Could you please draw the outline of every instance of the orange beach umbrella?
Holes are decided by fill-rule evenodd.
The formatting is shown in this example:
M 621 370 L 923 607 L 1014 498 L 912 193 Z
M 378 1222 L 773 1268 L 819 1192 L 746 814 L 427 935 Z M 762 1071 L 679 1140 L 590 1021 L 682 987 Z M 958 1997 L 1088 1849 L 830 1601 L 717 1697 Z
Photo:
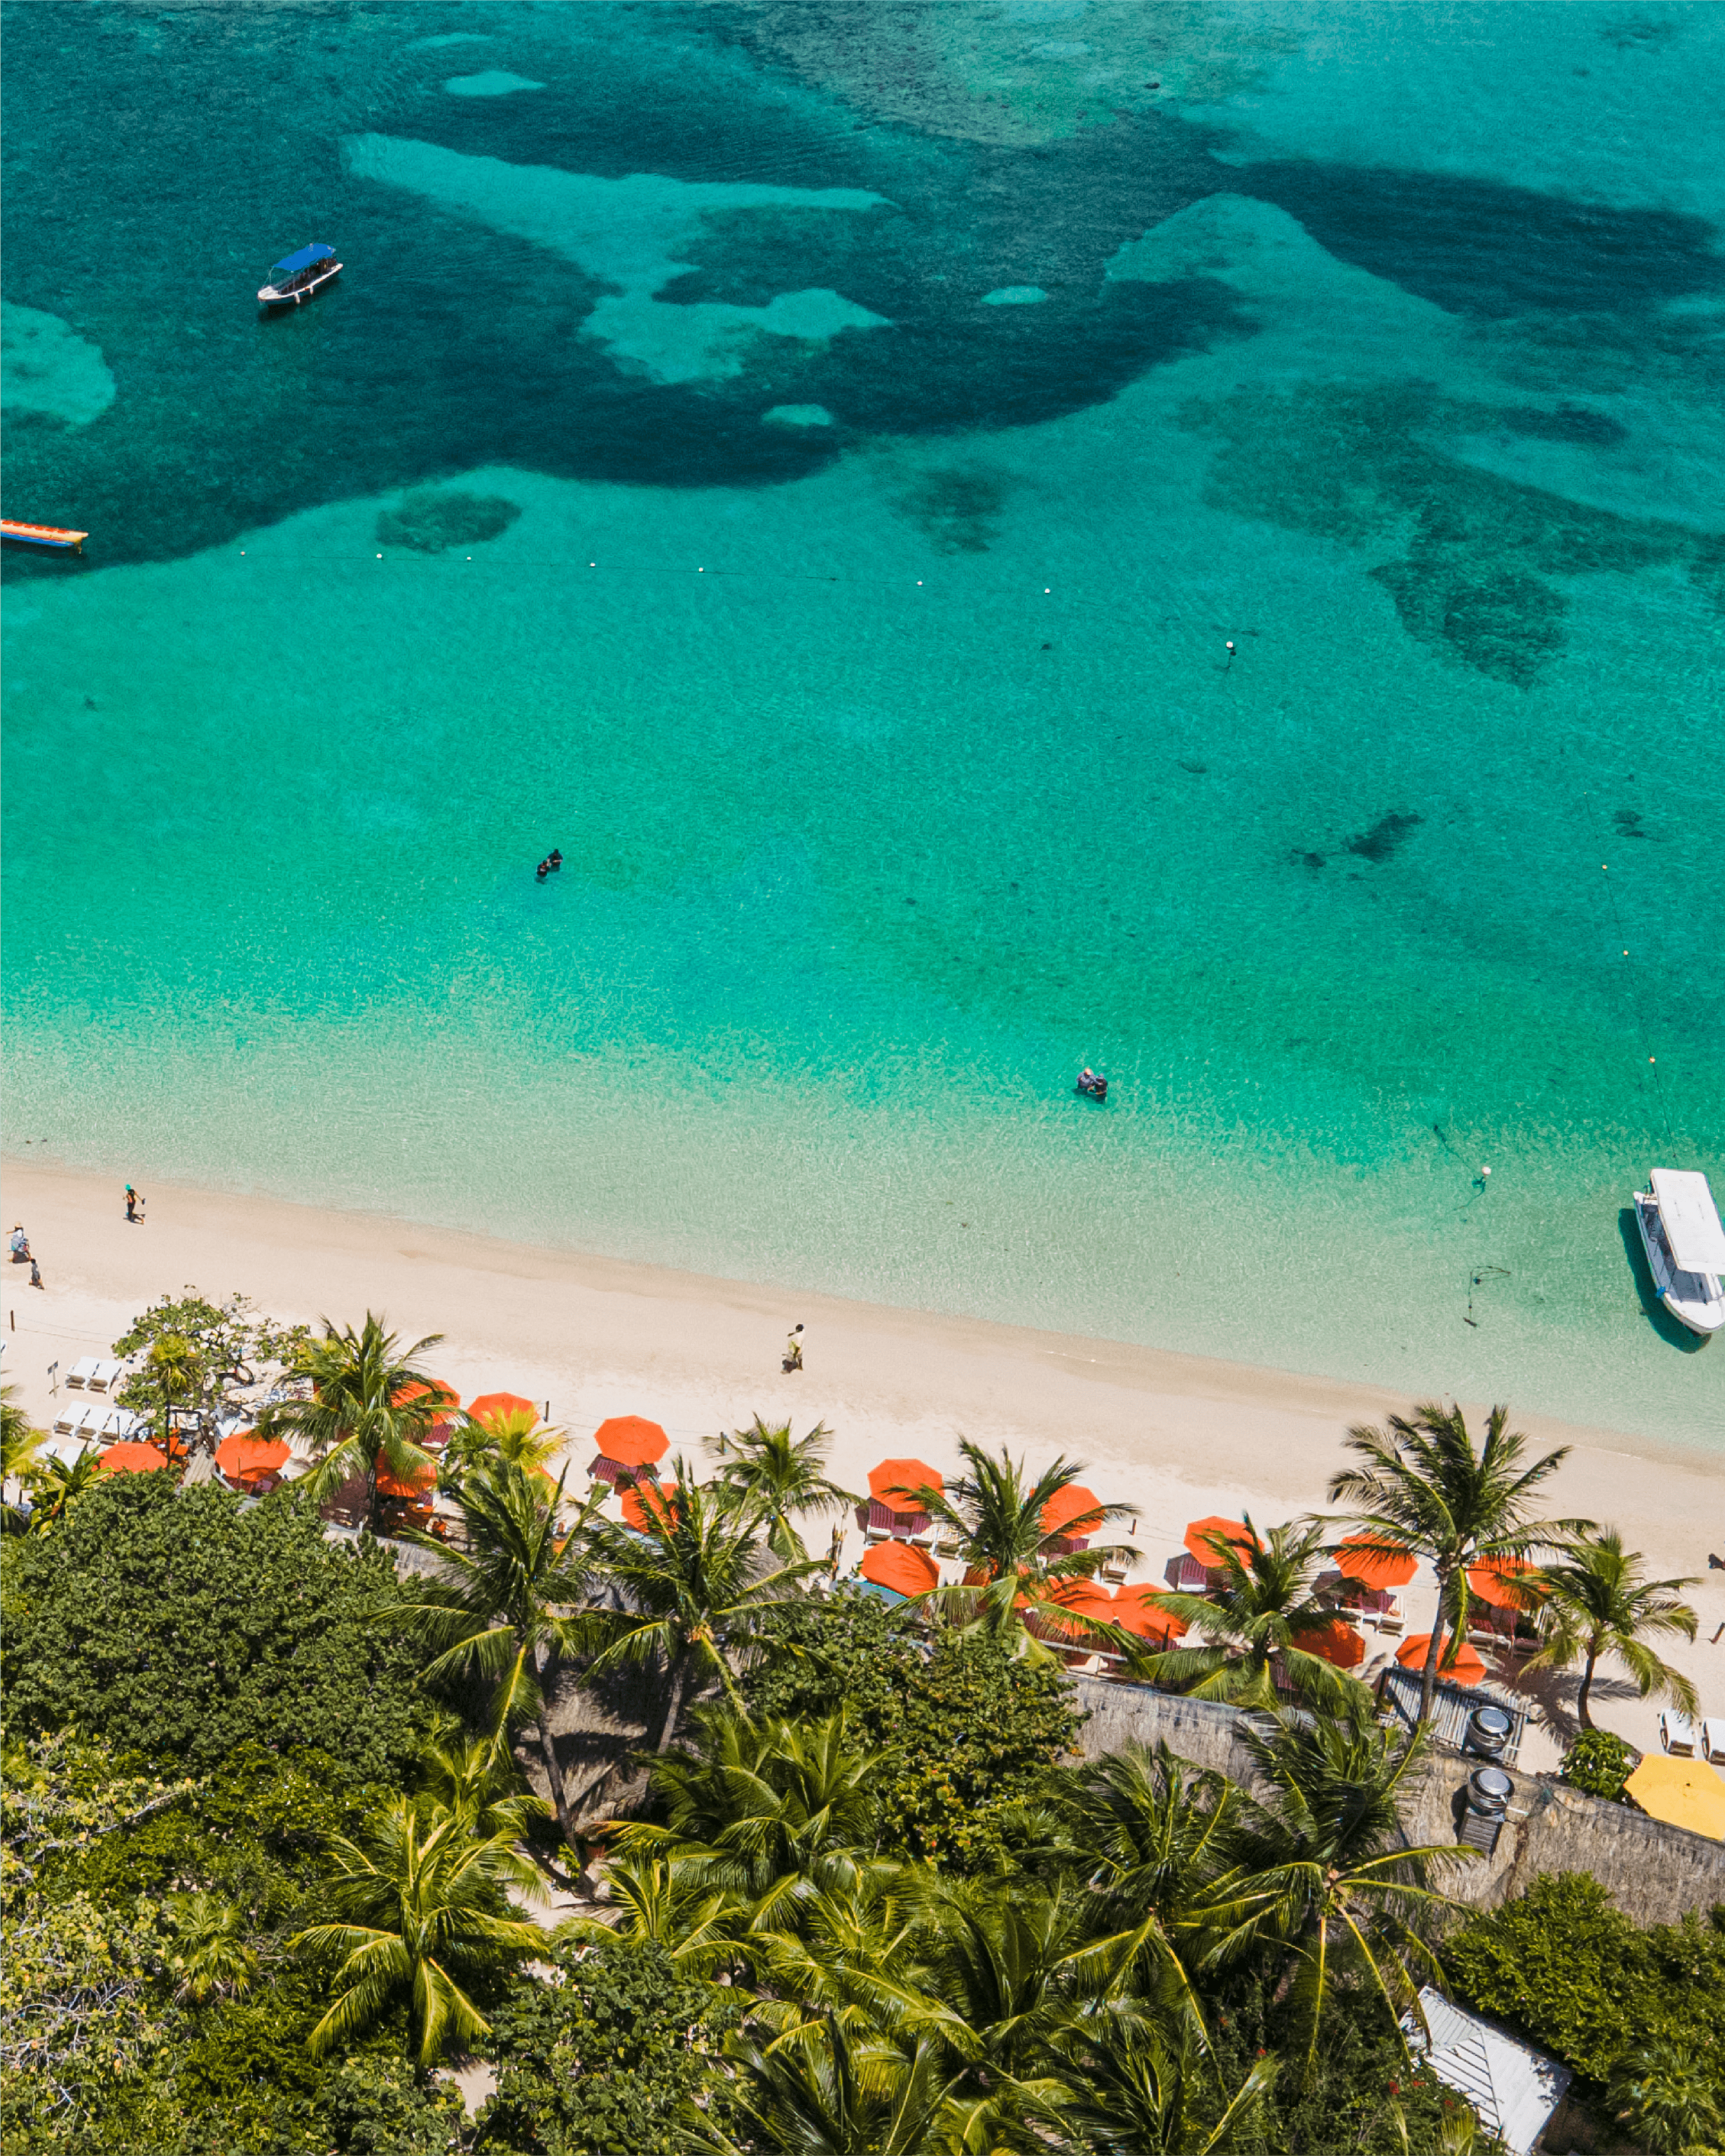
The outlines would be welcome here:
M 625 1488 L 620 1504 L 624 1523 L 639 1533 L 647 1533 L 655 1525 L 662 1527 L 670 1523 L 667 1495 L 658 1485 L 644 1479 Z
M 1517 1584 L 1517 1576 L 1531 1571 L 1532 1568 L 1526 1560 L 1507 1556 L 1491 1558 L 1478 1566 L 1469 1568 L 1466 1577 L 1471 1594 L 1493 1607 L 1515 1612 L 1529 1613 L 1538 1607 L 1538 1597 L 1527 1587 Z
M 1439 1674 L 1441 1678 L 1469 1687 L 1480 1684 L 1487 1672 L 1482 1659 L 1472 1647 L 1464 1643 L 1457 1651 L 1454 1662 L 1445 1666 L 1440 1656 Z M 1397 1650 L 1395 1660 L 1402 1666 L 1414 1671 L 1422 1671 L 1432 1635 L 1413 1635 Z
M 1371 1590 L 1385 1591 L 1406 1584 L 1414 1578 L 1418 1561 L 1412 1553 L 1399 1549 L 1368 1535 L 1345 1538 L 1335 1552 L 1335 1562 L 1344 1577 Z
M 1158 1591 L 1147 1585 L 1122 1587 L 1114 1597 L 1111 1609 L 1112 1620 L 1122 1629 L 1150 1640 L 1168 1644 L 1184 1635 L 1189 1628 L 1187 1620 L 1161 1608 L 1158 1598 Z
M 467 1411 L 472 1419 L 480 1422 L 506 1422 L 517 1417 L 525 1416 L 537 1419 L 538 1409 L 536 1403 L 512 1393 L 499 1392 L 479 1396 L 470 1403 Z
M 453 1412 L 459 1408 L 459 1397 L 454 1390 L 440 1381 L 433 1380 L 429 1383 L 411 1383 L 398 1389 L 392 1397 L 391 1404 L 398 1408 L 406 1406 L 418 1399 L 429 1398 L 435 1407 Z
M 1243 1522 L 1215 1516 L 1209 1516 L 1189 1524 L 1183 1537 L 1184 1547 L 1199 1563 L 1214 1569 L 1219 1561 L 1212 1543 L 1215 1540 L 1224 1541 L 1243 1551 L 1258 1547 L 1256 1538 Z
M 263 1439 L 252 1430 L 233 1432 L 217 1447 L 213 1460 L 218 1471 L 231 1480 L 254 1480 L 280 1471 L 290 1456 L 290 1446 L 283 1440 Z
M 400 1499 L 422 1498 L 429 1493 L 436 1483 L 438 1469 L 434 1462 L 429 1461 L 412 1470 L 407 1477 L 398 1477 L 385 1466 L 380 1466 L 377 1476 L 377 1488 L 380 1493 Z
M 914 1457 L 887 1459 L 869 1471 L 868 1481 L 871 1498 L 888 1510 L 901 1513 L 916 1513 L 926 1509 L 918 1492 L 926 1487 L 939 1492 L 943 1487 L 943 1476 L 938 1470 Z
M 927 1553 L 903 1543 L 889 1541 L 872 1544 L 864 1553 L 860 1568 L 862 1578 L 906 1598 L 921 1594 L 938 1585 L 938 1567 Z
M 105 1473 L 151 1472 L 167 1467 L 168 1460 L 165 1455 L 151 1445 L 130 1441 L 115 1444 L 102 1454 L 97 1464 L 99 1471 Z
M 669 1439 L 662 1426 L 640 1417 L 632 1415 L 608 1419 L 595 1433 L 594 1441 L 600 1460 L 621 1468 L 635 1469 L 653 1466 L 663 1457 L 669 1448 Z
M 1323 1659 L 1341 1669 L 1353 1669 L 1365 1659 L 1366 1644 L 1360 1632 L 1337 1616 L 1319 1630 L 1303 1631 L 1291 1643 L 1298 1650 Z
M 1042 1508 L 1041 1524 L 1045 1535 L 1058 1535 L 1070 1538 L 1076 1533 L 1088 1536 L 1101 1525 L 1101 1504 L 1094 1491 L 1081 1485 L 1073 1485 L 1051 1496 Z

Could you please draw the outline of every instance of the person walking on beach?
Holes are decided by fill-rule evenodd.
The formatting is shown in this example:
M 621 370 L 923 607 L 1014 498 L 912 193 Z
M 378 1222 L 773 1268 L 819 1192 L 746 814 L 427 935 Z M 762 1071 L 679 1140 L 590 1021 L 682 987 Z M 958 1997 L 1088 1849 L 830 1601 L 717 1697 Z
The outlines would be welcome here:
M 128 1183 L 125 1190 L 126 1216 L 129 1223 L 140 1224 L 142 1199 L 133 1186 Z
M 799 1322 L 792 1330 L 788 1337 L 783 1366 L 784 1373 L 801 1370 L 803 1367 L 803 1350 L 805 1327 Z

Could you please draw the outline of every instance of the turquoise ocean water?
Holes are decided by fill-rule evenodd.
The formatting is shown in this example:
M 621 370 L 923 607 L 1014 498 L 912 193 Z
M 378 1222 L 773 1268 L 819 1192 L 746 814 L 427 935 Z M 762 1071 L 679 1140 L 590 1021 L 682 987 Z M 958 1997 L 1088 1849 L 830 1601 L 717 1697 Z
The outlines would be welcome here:
M 1656 1162 L 1725 1173 L 1725 786 L 1721 762 L 1725 588 L 1725 11 L 1707 5 L 817 0 L 713 6 L 28 4 L 6 15 L 8 514 L 90 528 L 84 562 L 6 560 L 8 1148 L 111 1170 L 260 1189 L 760 1279 L 1514 1403 L 1659 1438 L 1725 1440 L 1725 1348 L 1697 1355 L 1653 1308 L 1623 1208 Z M 260 321 L 251 297 L 273 258 L 316 237 L 340 248 L 340 285 L 295 316 Z M 1086 1060 L 1114 1081 L 1101 1111 L 1070 1090 Z

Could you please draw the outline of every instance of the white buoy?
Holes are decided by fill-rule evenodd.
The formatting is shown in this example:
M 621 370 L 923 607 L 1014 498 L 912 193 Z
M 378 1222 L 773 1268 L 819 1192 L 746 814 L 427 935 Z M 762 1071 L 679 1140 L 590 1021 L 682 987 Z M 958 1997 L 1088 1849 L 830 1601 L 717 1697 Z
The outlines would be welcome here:
M 1480 1170 L 1481 1178 L 1489 1178 L 1491 1170 L 1489 1166 L 1482 1165 Z

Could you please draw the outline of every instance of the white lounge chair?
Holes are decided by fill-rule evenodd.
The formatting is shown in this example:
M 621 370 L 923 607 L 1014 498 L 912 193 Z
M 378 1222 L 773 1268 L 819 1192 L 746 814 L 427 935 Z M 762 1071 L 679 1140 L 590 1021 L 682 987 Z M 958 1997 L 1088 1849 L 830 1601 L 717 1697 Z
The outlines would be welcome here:
M 1123 1557 L 1106 1560 L 1101 1567 L 1101 1576 L 1105 1579 L 1115 1584 L 1123 1583 L 1127 1578 L 1131 1564 L 1131 1558 Z
M 95 1373 L 101 1366 L 100 1358 L 85 1357 L 77 1360 L 65 1374 L 64 1383 L 69 1389 L 84 1390 Z
M 1701 1725 L 1702 1753 L 1709 1762 L 1725 1761 L 1725 1717 L 1710 1717 L 1704 1719 Z
M 57 1435 L 87 1436 L 95 1423 L 100 1419 L 100 1410 L 89 1402 L 72 1402 L 64 1406 L 53 1424 L 53 1433 Z
M 1689 1716 L 1673 1710 L 1661 1710 L 1659 1720 L 1661 1741 L 1665 1752 L 1669 1754 L 1693 1755 L 1695 1749 L 1696 1732 L 1693 1721 Z
M 87 1381 L 88 1389 L 93 1392 L 105 1394 L 110 1391 L 121 1375 L 122 1366 L 117 1359 L 98 1360 Z
M 1386 1596 L 1386 1605 L 1379 1613 L 1377 1620 L 1378 1631 L 1386 1635 L 1395 1636 L 1402 1634 L 1405 1627 L 1405 1613 L 1401 1597 L 1390 1591 Z

